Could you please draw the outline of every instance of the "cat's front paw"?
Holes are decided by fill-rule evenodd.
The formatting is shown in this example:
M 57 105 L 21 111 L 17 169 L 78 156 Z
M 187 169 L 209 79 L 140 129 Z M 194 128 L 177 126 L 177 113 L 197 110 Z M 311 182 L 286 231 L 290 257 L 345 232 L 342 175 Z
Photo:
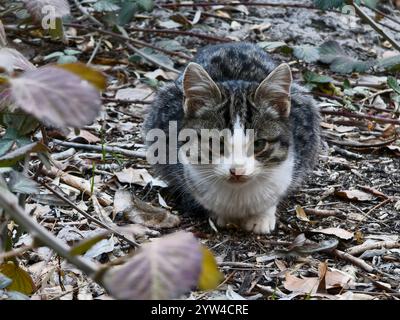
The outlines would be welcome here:
M 276 219 L 275 214 L 271 214 L 273 215 L 263 215 L 250 217 L 248 220 L 244 221 L 243 228 L 247 231 L 252 232 L 258 234 L 268 234 L 272 232 L 275 228 L 276 223 Z

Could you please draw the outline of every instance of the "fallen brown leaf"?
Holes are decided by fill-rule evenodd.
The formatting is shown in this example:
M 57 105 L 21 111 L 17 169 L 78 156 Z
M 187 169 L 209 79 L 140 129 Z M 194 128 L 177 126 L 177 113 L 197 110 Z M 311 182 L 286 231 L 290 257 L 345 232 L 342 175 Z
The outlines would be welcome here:
M 313 232 L 325 234 L 329 235 L 333 235 L 337 237 L 345 240 L 349 240 L 353 238 L 354 237 L 354 233 L 340 228 L 328 228 L 324 229 L 318 229 L 310 230 Z
M 359 190 L 353 189 L 352 190 L 348 190 L 336 191 L 335 194 L 337 196 L 348 200 L 357 201 L 369 201 L 374 199 L 374 197 L 370 194 Z

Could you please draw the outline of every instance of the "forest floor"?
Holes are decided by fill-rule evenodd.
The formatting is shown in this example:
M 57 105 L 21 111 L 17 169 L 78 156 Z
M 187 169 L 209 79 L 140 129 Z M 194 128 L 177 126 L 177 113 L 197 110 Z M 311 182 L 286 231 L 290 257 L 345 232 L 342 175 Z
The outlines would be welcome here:
M 141 243 L 164 234 L 182 230 L 193 232 L 214 254 L 226 279 L 216 290 L 208 292 L 193 292 L 185 298 L 198 299 L 400 299 L 400 176 L 399 103 L 393 99 L 393 90 L 386 86 L 388 73 L 377 69 L 344 75 L 333 71 L 325 63 L 300 61 L 288 48 L 299 46 L 318 46 L 328 40 L 337 41 L 349 56 L 363 61 L 392 56 L 395 51 L 387 42 L 357 17 L 302 8 L 240 6 L 200 7 L 201 14 L 189 7 L 165 8 L 156 7 L 153 12 L 137 15 L 131 24 L 125 28 L 130 38 L 165 49 L 163 53 L 148 48 L 147 54 L 160 61 L 159 65 L 147 62 L 133 54 L 125 41 L 121 42 L 113 35 L 101 33 L 88 27 L 93 21 L 83 19 L 81 11 L 74 10 L 74 18 L 80 25 L 66 27 L 70 42 L 66 45 L 26 32 L 18 32 L 9 27 L 8 36 L 19 50 L 37 64 L 57 60 L 47 56 L 55 52 L 76 51 L 73 55 L 85 63 L 89 60 L 109 76 L 109 87 L 103 95 L 104 109 L 94 124 L 77 133 L 49 130 L 51 152 L 63 172 L 71 174 L 66 179 L 47 172 L 47 180 L 52 188 L 61 192 L 77 206 L 72 208 L 48 190 L 28 198 L 27 209 L 37 208 L 34 214 L 37 220 L 60 238 L 71 244 L 99 231 L 97 226 L 78 213 L 79 208 L 100 219 L 124 227 L 124 234 Z M 304 74 L 309 71 L 331 77 L 330 85 L 314 83 L 314 96 L 323 112 L 322 124 L 324 143 L 317 167 L 300 189 L 286 200 L 279 210 L 279 221 L 275 233 L 265 236 L 254 235 L 232 228 L 228 230 L 219 229 L 207 218 L 186 217 L 174 209 L 173 199 L 161 181 L 153 177 L 151 168 L 142 157 L 144 150 L 140 130 L 143 118 L 158 86 L 177 77 L 173 69 L 181 70 L 200 47 L 222 41 L 248 41 L 259 43 L 277 60 L 290 63 L 296 80 L 305 85 Z M 83 275 L 79 270 L 63 264 L 46 247 L 24 253 L 23 265 L 31 274 L 38 289 L 33 295 L 33 299 L 109 299 L 102 288 Z M 133 249 L 125 241 L 114 235 L 96 244 L 85 256 L 106 263 L 126 254 Z M 391 9 L 380 21 L 395 40 L 400 41 L 400 25 L 388 18 L 400 19 L 400 11 Z M 93 205 L 93 198 L 85 196 L 76 181 L 75 177 L 94 182 L 100 206 Z M 188 34 L 155 33 L 139 29 L 186 30 Z M 104 146 L 137 151 L 136 156 L 116 150 L 102 150 Z M 30 242 L 29 236 L 22 236 L 15 248 Z M 159 210 L 142 206 L 148 202 Z M 372 10 L 364 9 L 372 17 L 376 16 Z M 201 38 L 190 33 L 211 36 Z M 358 117 L 349 116 L 346 112 L 356 113 Z M 379 121 L 379 117 L 394 121 Z

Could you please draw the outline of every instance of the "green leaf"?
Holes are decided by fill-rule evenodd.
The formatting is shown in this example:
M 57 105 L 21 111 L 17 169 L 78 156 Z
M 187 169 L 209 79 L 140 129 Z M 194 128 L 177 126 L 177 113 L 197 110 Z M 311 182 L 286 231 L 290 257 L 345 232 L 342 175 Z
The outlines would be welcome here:
M 157 42 L 157 45 L 161 48 L 172 51 L 187 51 L 187 49 L 183 46 L 182 46 L 180 42 L 175 40 L 162 40 Z
M 22 142 L 18 145 L 22 145 L 26 144 L 22 140 L 26 136 L 30 135 L 38 128 L 39 124 L 37 120 L 32 116 L 25 113 L 21 110 L 18 110 L 14 113 L 8 112 L 3 115 L 3 121 L 4 125 L 9 129 L 7 130 L 14 129 L 16 133 L 15 139 Z
M 48 150 L 46 146 L 41 143 L 36 142 L 30 144 L 14 150 L 1 157 L 0 158 L 0 167 L 9 167 L 15 164 L 29 154 L 32 153 L 47 152 Z
M 328 41 L 319 46 L 319 53 L 320 57 L 319 60 L 324 63 L 329 64 L 335 59 L 339 56 L 344 56 L 346 55 L 344 51 L 340 45 L 335 41 Z
M 355 72 L 365 72 L 371 68 L 374 64 L 374 62 L 362 61 L 357 60 L 349 57 L 339 57 L 335 59 L 331 62 L 330 68 L 331 70 L 338 73 L 345 74 Z
M 138 9 L 137 3 L 127 0 L 126 1 L 122 1 L 121 5 L 121 9 L 118 14 L 118 25 L 124 26 L 125 25 L 131 22 L 134 16 Z
M 298 58 L 300 60 L 304 60 L 305 62 L 310 63 L 318 61 L 319 57 L 319 49 L 313 46 L 305 45 L 303 46 L 295 46 L 294 49 L 293 53 L 297 59 Z
M 52 39 L 63 39 L 64 37 L 64 28 L 63 24 L 62 19 L 58 17 L 58 18 L 55 19 L 55 28 L 49 28 L 48 31 Z
M 107 236 L 111 233 L 109 232 L 103 232 L 91 238 L 83 240 L 71 248 L 70 253 L 73 255 L 82 255 L 88 251 L 90 249 L 96 244 L 102 240 L 107 238 Z
M 145 48 L 140 50 L 150 56 L 154 59 L 160 62 L 160 63 L 170 67 L 174 67 L 174 62 L 167 56 L 161 53 L 157 53 L 151 49 L 149 48 Z M 143 63 L 148 63 L 147 61 L 143 59 L 140 55 L 136 54 L 134 54 L 128 58 L 130 62 L 136 62 L 143 61 Z
M 304 75 L 304 80 L 308 83 L 320 84 L 325 83 L 330 83 L 334 80 L 330 77 L 325 75 L 320 75 L 316 73 L 310 71 L 306 71 Z
M 313 0 L 314 4 L 319 8 L 324 10 L 328 9 L 337 8 L 341 8 L 345 3 L 345 1 L 343 0 Z
M 58 64 L 65 64 L 74 63 L 78 62 L 78 61 L 77 57 L 73 56 L 65 55 L 61 56 L 60 56 L 57 61 Z
M 293 49 L 288 46 L 285 42 L 277 41 L 269 42 L 271 41 L 265 41 L 261 42 L 258 42 L 257 45 L 267 51 L 273 51 L 276 49 L 281 49 L 279 50 L 285 53 L 289 53 L 293 51 Z
M 58 52 L 54 52 L 48 55 L 43 58 L 44 61 L 50 60 L 56 58 L 58 58 L 65 55 L 65 53 L 60 51 L 56 51 Z
M 364 72 L 370 69 L 377 62 L 373 61 L 362 61 L 358 60 L 346 55 L 345 51 L 342 48 L 336 41 L 328 41 L 319 46 L 319 60 L 324 63 L 329 64 L 332 71 L 343 74 L 355 72 Z
M 64 50 L 64 53 L 67 55 L 78 55 L 82 53 L 81 51 L 72 49 L 68 49 Z
M 140 9 L 145 11 L 150 12 L 153 10 L 154 6 L 154 1 L 152 0 L 137 0 L 137 4 L 139 8 Z
M 387 83 L 391 89 L 393 89 L 396 93 L 400 95 L 400 87 L 399 83 L 396 78 L 395 78 L 391 76 L 390 75 L 387 79 Z
M 15 139 L 8 137 L 7 136 L 7 131 L 5 135 L 5 136 L 0 139 L 0 156 L 1 156 L 8 152 L 12 147 L 15 143 Z
M 111 0 L 99 0 L 94 3 L 93 8 L 95 11 L 102 12 L 112 12 L 117 11 L 121 8 Z
M 343 87 L 346 91 L 346 89 L 351 89 L 352 87 L 350 81 L 347 79 L 346 78 L 343 82 Z
M 0 265 L 0 272 L 12 280 L 12 283 L 7 286 L 7 290 L 20 292 L 24 294 L 29 295 L 33 293 L 35 289 L 34 283 L 30 275 L 16 264 L 12 261 L 8 261 Z
M 364 3 L 367 7 L 372 8 L 376 8 L 377 4 L 378 4 L 379 0 L 364 0 Z
M 39 186 L 36 182 L 22 174 L 22 173 L 16 171 L 12 171 L 10 174 L 10 180 L 8 184 L 9 186 L 10 191 L 15 192 L 13 193 L 30 194 L 35 194 L 39 193 Z
M 380 68 L 391 71 L 400 71 L 400 55 L 396 55 L 391 57 L 379 59 L 377 62 L 377 67 Z
M 11 128 L 8 128 L 5 134 L 0 140 L 0 156 L 1 156 L 8 152 L 14 145 L 15 144 L 20 147 L 21 147 L 30 143 L 32 143 L 30 139 L 24 136 L 20 136 L 19 132 L 17 132 L 15 128 L 9 127 Z

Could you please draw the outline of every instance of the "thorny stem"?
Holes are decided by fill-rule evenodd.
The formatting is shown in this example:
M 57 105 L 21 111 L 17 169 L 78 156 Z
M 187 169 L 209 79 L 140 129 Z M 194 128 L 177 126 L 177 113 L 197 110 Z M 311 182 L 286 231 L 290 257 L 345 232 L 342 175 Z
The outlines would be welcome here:
M 94 276 L 99 269 L 95 264 L 88 260 L 71 254 L 69 246 L 65 244 L 42 226 L 39 224 L 22 209 L 18 204 L 18 200 L 16 196 L 4 188 L 1 189 L 0 196 L 0 205 L 7 213 L 14 220 L 31 234 L 35 238 L 48 247 L 52 249 L 60 255 L 85 273 L 90 276 Z

